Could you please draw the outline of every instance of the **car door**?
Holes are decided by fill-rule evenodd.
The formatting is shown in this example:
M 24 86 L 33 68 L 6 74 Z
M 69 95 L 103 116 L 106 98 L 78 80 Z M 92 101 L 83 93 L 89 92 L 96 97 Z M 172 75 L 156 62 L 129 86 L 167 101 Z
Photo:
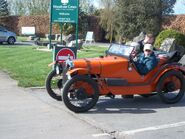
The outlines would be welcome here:
M 0 26 L 0 41 L 3 42 L 1 41 L 6 41 L 7 35 L 7 30 L 4 28 Z

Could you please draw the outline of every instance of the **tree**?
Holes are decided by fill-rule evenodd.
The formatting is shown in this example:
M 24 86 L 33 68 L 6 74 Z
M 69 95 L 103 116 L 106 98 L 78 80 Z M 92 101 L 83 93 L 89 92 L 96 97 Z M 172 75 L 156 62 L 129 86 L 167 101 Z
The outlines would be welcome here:
M 26 3 L 27 6 L 29 10 L 29 15 L 40 15 L 49 14 L 49 8 L 50 0 L 27 0 Z
M 25 5 L 25 1 L 19 0 L 8 0 L 9 6 L 10 7 L 8 7 L 10 12 L 12 12 L 9 14 L 14 15 L 21 15 L 19 16 L 23 15 L 27 15 L 28 13 L 27 6 Z
M 12 15 L 38 15 L 49 14 L 50 6 L 49 8 L 50 2 L 52 0 L 7 0 L 9 4 L 9 8 L 10 10 Z M 94 13 L 96 9 L 93 5 L 93 0 L 79 0 L 80 6 L 80 7 L 82 10 L 84 12 L 88 14 L 92 14 Z
M 88 30 L 88 15 L 84 12 L 80 9 L 82 8 L 79 8 L 79 25 L 78 23 L 79 27 L 78 27 L 80 32 L 83 37 L 84 38 Z
M 86 13 L 89 14 L 93 14 L 94 13 L 96 9 L 93 4 L 94 1 L 92 0 L 79 0 L 81 10 Z
M 9 8 L 11 12 L 12 15 L 38 15 L 49 14 L 49 8 L 50 0 L 8 0 L 9 4 Z
M 123 0 L 115 0 L 116 5 L 117 9 L 115 13 L 116 13 L 116 19 L 115 25 L 117 22 L 116 29 L 117 34 L 122 35 L 119 37 L 125 37 L 131 39 L 142 31 L 148 32 L 156 34 L 160 31 L 161 27 L 162 20 L 162 16 L 166 15 L 173 12 L 173 5 L 175 4 L 176 0 Z
M 6 0 L 0 0 L 0 17 L 4 17 L 9 15 L 8 6 L 8 4 Z
M 114 27 L 115 24 L 114 20 L 115 22 L 114 14 L 115 14 L 114 10 L 115 6 L 114 4 L 114 0 L 102 0 L 101 3 L 104 9 L 102 9 L 102 11 L 100 13 L 100 24 L 107 33 L 106 35 L 106 39 L 110 39 L 109 40 L 111 43 L 113 39 Z
M 0 24 L 3 25 L 5 24 L 6 20 L 6 18 L 3 18 L 9 15 L 8 4 L 6 0 L 0 0 Z
M 162 11 L 162 15 L 168 15 L 169 13 L 173 13 L 174 12 L 173 7 L 174 9 L 174 5 L 176 2 L 176 0 L 160 0 Z

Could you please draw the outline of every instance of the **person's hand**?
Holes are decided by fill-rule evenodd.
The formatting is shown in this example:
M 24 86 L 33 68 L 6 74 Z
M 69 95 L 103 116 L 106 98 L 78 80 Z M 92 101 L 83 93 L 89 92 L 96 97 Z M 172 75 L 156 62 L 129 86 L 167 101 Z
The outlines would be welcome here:
M 137 54 L 135 50 L 133 50 L 131 54 L 131 56 L 133 59 L 136 55 Z
M 133 60 L 135 63 L 138 59 L 136 55 L 133 59 Z

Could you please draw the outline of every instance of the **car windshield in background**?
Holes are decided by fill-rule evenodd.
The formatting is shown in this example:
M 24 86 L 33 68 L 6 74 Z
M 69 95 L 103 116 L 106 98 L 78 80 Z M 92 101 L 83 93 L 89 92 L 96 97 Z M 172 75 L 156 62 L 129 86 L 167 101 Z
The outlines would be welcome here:
M 111 44 L 110 49 L 109 47 L 108 53 L 111 54 L 120 55 L 125 57 L 129 57 L 133 49 L 133 47 L 131 46 L 119 44 Z

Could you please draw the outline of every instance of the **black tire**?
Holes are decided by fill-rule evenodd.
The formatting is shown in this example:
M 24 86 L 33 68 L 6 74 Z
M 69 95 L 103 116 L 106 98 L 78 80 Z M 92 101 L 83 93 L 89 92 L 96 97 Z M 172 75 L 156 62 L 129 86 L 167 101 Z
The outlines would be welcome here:
M 77 113 L 89 111 L 88 110 L 95 106 L 98 100 L 99 96 L 99 90 L 97 84 L 94 80 L 87 76 L 83 75 L 78 75 L 73 77 L 71 78 L 73 79 L 68 80 L 65 84 L 63 88 L 63 92 L 62 95 L 64 103 L 68 109 L 69 108 L 72 111 Z M 88 84 L 89 87 L 91 87 L 92 92 L 93 91 L 91 95 L 87 93 L 87 90 L 83 85 L 84 83 Z M 83 82 L 83 84 L 80 84 L 79 88 L 74 88 L 76 82 Z M 78 104 L 78 106 L 74 106 L 76 105 L 72 102 L 77 102 Z M 81 104 L 84 102 L 86 104 Z M 90 89 L 88 90 L 89 91 Z M 81 106 L 82 105 L 84 106 Z
M 157 94 L 158 93 L 154 93 L 152 94 L 142 94 L 139 96 L 145 97 L 143 98 L 148 98 L 153 96 Z
M 183 98 L 185 90 L 185 81 L 183 75 L 180 71 L 176 71 L 173 70 L 166 72 L 160 79 L 157 86 L 157 91 L 161 99 L 164 103 L 171 104 L 175 103 L 179 101 Z M 170 78 L 169 77 L 179 79 L 175 81 L 174 82 L 170 80 L 169 81 L 167 80 L 165 79 Z M 181 84 L 180 85 L 179 87 L 176 86 L 177 82 Z M 170 95 L 174 96 L 175 97 L 170 97 Z M 174 93 L 177 92 L 176 94 Z M 166 82 L 164 81 L 166 80 Z
M 62 83 L 62 79 L 61 75 L 57 75 L 55 70 L 52 70 L 48 75 L 46 79 L 46 89 L 49 95 L 53 98 L 59 101 L 62 101 L 61 94 Z M 52 80 L 56 77 L 59 77 L 59 80 L 55 79 L 57 80 Z M 52 85 L 53 83 L 54 85 L 54 86 Z
M 9 43 L 7 44 L 13 45 L 15 42 L 16 41 L 14 37 L 9 37 L 7 42 Z

